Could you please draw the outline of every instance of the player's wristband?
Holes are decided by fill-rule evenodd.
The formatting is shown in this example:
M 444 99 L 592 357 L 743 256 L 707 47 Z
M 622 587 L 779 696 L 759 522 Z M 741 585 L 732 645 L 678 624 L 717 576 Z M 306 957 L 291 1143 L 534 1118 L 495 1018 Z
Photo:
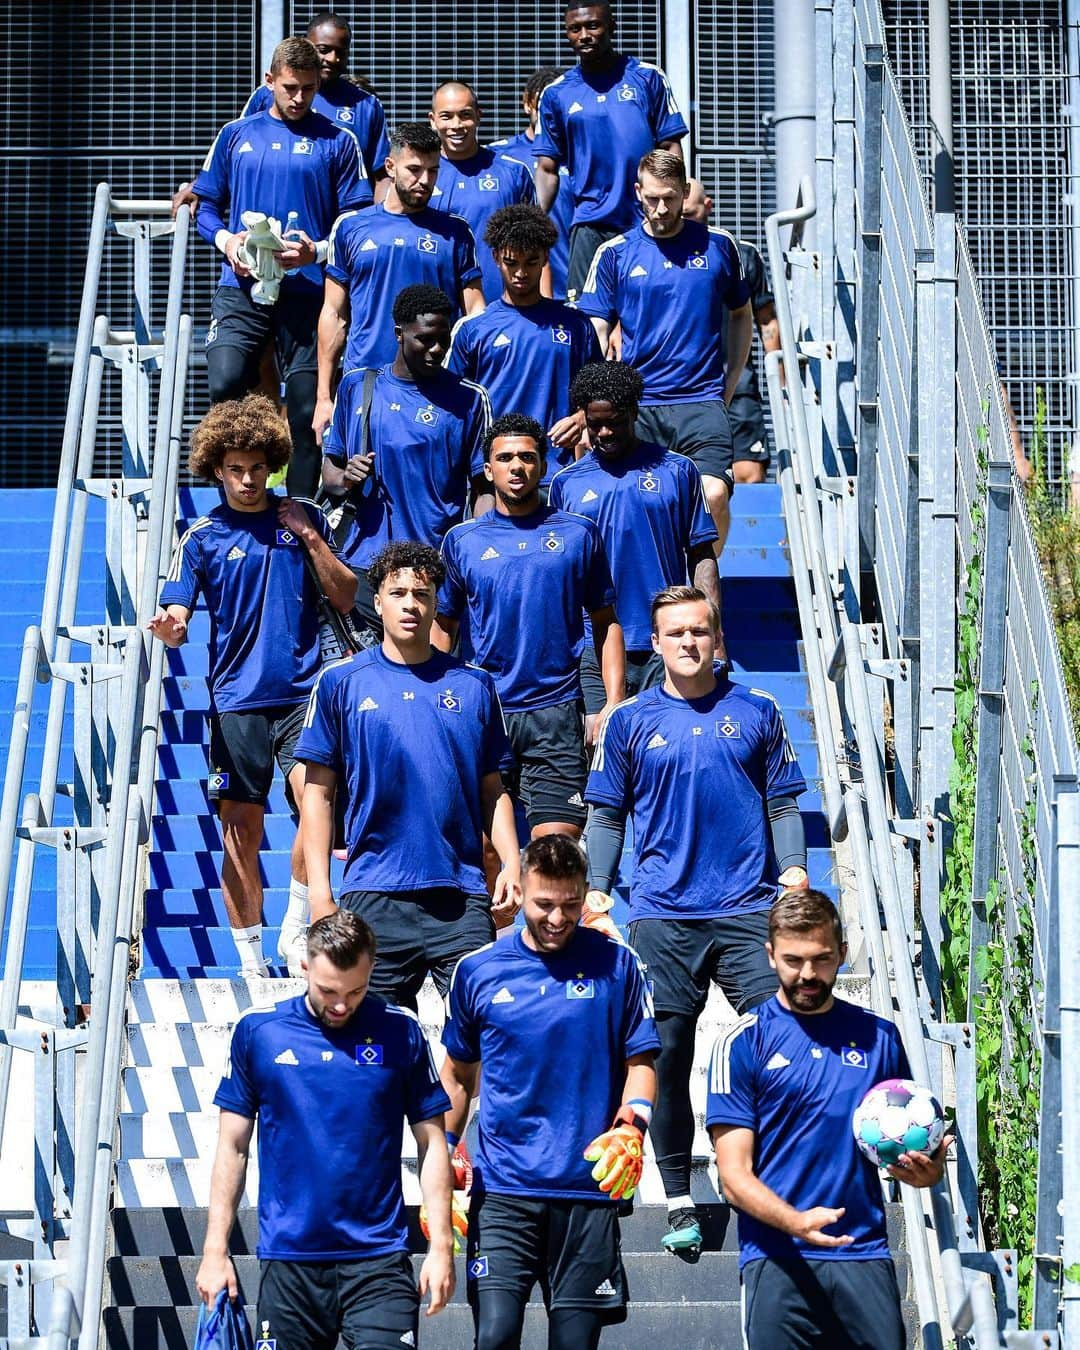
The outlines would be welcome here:
M 613 1124 L 613 1128 L 623 1125 L 628 1125 L 636 1130 L 643 1136 L 647 1132 L 651 1121 L 653 1108 L 652 1104 L 643 1099 L 635 1099 L 622 1104 L 616 1114 Z
M 227 256 L 227 246 L 232 237 L 232 233 L 227 228 L 222 228 L 215 233 L 214 242 L 215 246 L 222 254 Z
M 632 1109 L 635 1116 L 644 1120 L 646 1128 L 651 1123 L 654 1107 L 653 1103 L 646 1099 L 637 1098 L 639 1099 L 630 1099 L 624 1103 L 624 1106 Z
M 446 1131 L 446 1139 L 449 1151 L 452 1153 L 460 1141 L 460 1137 L 452 1132 Z
M 322 265 L 327 261 L 328 253 L 328 240 L 319 240 L 315 242 L 315 250 L 316 254 L 315 261 L 317 264 Z

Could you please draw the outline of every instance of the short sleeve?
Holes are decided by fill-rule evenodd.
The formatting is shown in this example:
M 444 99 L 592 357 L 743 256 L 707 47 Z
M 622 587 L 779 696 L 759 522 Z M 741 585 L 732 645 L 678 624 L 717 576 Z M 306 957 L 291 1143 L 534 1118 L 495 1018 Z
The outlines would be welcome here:
M 373 204 L 373 193 L 361 156 L 359 141 L 351 131 L 344 130 L 338 133 L 335 149 L 335 190 L 339 212 L 367 207 Z
M 584 793 L 585 799 L 591 803 L 621 809 L 628 803 L 630 794 L 630 763 L 628 746 L 629 714 L 625 707 L 616 707 L 609 716 L 603 726 Z
M 739 309 L 751 299 L 751 290 L 743 270 L 742 261 L 738 247 L 728 235 L 721 235 L 718 240 L 723 255 L 725 282 L 722 298 L 728 309 Z
M 549 506 L 555 509 L 565 509 L 563 504 L 564 500 L 563 486 L 561 480 L 561 474 L 557 473 L 552 479 L 549 488 Z
M 187 530 L 178 544 L 173 556 L 168 574 L 159 598 L 162 607 L 175 604 L 193 609 L 198 596 L 205 583 L 202 562 L 202 554 L 198 531 L 193 527 Z
M 405 1114 L 410 1124 L 442 1116 L 451 1106 L 450 1100 L 441 1084 L 428 1041 L 420 1025 L 410 1013 L 405 1013 L 408 1020 L 408 1040 L 410 1056 L 408 1069 Z
M 769 304 L 775 303 L 763 258 L 759 251 L 751 245 L 745 243 L 740 246 L 740 252 L 744 274 L 750 294 L 751 303 L 755 311 Z
M 594 255 L 581 292 L 577 301 L 577 307 L 582 314 L 608 320 L 615 318 L 618 312 L 617 301 L 618 271 L 616 253 L 612 247 L 601 244 Z
M 481 776 L 497 772 L 508 772 L 513 766 L 513 756 L 506 730 L 502 707 L 493 680 L 489 677 L 485 680 L 486 702 L 483 725 L 480 765 Z
M 455 235 L 454 246 L 454 267 L 459 286 L 467 285 L 479 279 L 481 272 L 477 262 L 476 245 L 472 231 L 463 220 L 459 232 Z
M 650 122 L 657 146 L 663 141 L 680 139 L 688 135 L 688 127 L 678 108 L 666 75 L 658 69 L 650 70 L 649 93 Z
M 766 696 L 767 709 L 766 716 L 768 720 L 766 734 L 766 799 L 785 795 L 796 796 L 806 791 L 806 784 L 792 744 L 788 736 L 782 713 L 779 707 L 771 697 Z
M 757 1024 L 754 1019 L 739 1023 L 721 1033 L 714 1045 L 708 1068 L 705 1126 L 728 1125 L 758 1129 L 753 1028 Z
M 656 1029 L 653 1004 L 640 960 L 631 948 L 624 948 L 624 968 L 625 1014 L 624 1053 L 626 1057 L 659 1050 L 662 1046 Z
M 339 774 L 342 770 L 341 745 L 342 739 L 338 701 L 335 695 L 339 686 L 337 680 L 328 677 L 333 667 L 326 667 L 320 674 L 310 694 L 304 724 L 293 755 L 300 762 L 313 762 L 332 769 Z
M 260 85 L 250 95 L 240 114 L 241 118 L 249 117 L 268 107 L 272 97 L 265 85 Z
M 217 136 L 191 189 L 200 202 L 196 216 L 196 226 L 200 235 L 206 242 L 213 244 L 218 230 L 224 228 L 230 199 L 229 161 L 234 123 L 228 125 Z
M 442 553 L 446 574 L 439 591 L 437 603 L 437 612 L 451 618 L 459 620 L 463 617 L 467 602 L 467 590 L 460 570 L 457 544 L 453 529 L 443 538 Z
M 349 285 L 349 268 L 350 264 L 349 231 L 341 229 L 349 215 L 338 216 L 329 234 L 326 275 L 345 286 Z
M 598 530 L 594 528 L 587 532 L 586 553 L 586 579 L 584 600 L 586 610 L 591 613 L 609 606 L 613 606 L 615 602 L 615 590 L 607 557 L 603 542 Z
M 698 469 L 691 461 L 685 460 L 680 467 L 683 471 L 680 477 L 680 513 L 684 539 L 688 548 L 715 541 L 717 537 L 715 525 L 708 510 L 702 481 Z
M 532 145 L 532 153 L 535 159 L 541 156 L 550 158 L 560 164 L 565 163 L 567 158 L 565 131 L 562 118 L 562 111 L 557 95 L 550 86 L 541 93 L 536 133 Z
M 349 430 L 353 405 L 353 391 L 357 383 L 351 371 L 341 382 L 337 391 L 331 423 L 324 433 L 322 450 L 325 455 L 347 460 L 350 456 L 349 439 Z
M 384 171 L 385 161 L 389 154 L 389 145 L 386 129 L 385 112 L 379 100 L 373 96 L 365 104 L 368 114 L 368 123 L 364 142 L 362 149 L 369 176 L 380 171 Z
M 448 997 L 448 1013 L 442 1035 L 443 1046 L 452 1058 L 463 1063 L 477 1063 L 480 1059 L 480 1028 L 474 1011 L 469 968 L 462 968 L 467 957 L 459 961 L 452 976 Z
M 886 1023 L 886 1034 L 890 1043 L 890 1066 L 887 1076 L 911 1080 L 913 1076 L 899 1030 L 895 1024 Z
M 537 200 L 534 180 L 528 168 L 523 164 L 521 168 L 518 198 L 518 203 L 534 205 Z
M 250 1017 L 241 1017 L 234 1028 L 229 1053 L 224 1072 L 214 1099 L 214 1104 L 220 1108 L 251 1119 L 257 1118 L 258 1110 L 258 1097 L 253 1077 L 251 1058 L 251 1032 L 253 1024 Z
M 464 446 L 468 454 L 470 478 L 482 477 L 484 473 L 484 442 L 492 420 L 490 402 L 487 392 L 482 386 L 474 385 L 472 390 L 475 394 L 466 418 L 464 430 Z
M 445 368 L 452 374 L 469 378 L 475 378 L 476 366 L 474 345 L 472 341 L 470 327 L 466 318 L 462 316 L 452 328 L 450 349 L 445 360 Z

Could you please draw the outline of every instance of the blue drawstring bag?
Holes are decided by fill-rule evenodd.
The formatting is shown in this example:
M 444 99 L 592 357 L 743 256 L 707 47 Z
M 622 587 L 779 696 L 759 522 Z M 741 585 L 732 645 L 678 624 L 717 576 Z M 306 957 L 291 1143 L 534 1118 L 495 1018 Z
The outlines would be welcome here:
M 242 1301 L 238 1298 L 235 1304 L 229 1300 L 227 1288 L 219 1293 L 213 1310 L 208 1310 L 205 1302 L 201 1306 L 193 1350 L 253 1350 L 252 1335 Z

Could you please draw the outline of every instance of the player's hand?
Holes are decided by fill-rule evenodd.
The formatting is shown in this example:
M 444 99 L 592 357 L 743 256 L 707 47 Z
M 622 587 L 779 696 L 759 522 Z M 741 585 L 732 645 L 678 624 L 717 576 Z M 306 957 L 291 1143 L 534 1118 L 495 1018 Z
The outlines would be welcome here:
M 196 1275 L 196 1290 L 208 1308 L 212 1307 L 222 1289 L 227 1289 L 230 1300 L 236 1299 L 238 1295 L 238 1287 L 235 1269 L 232 1261 L 227 1253 L 215 1254 L 204 1254 Z
M 616 701 L 607 701 L 598 714 L 594 714 L 586 717 L 586 746 L 593 747 L 598 741 L 604 725 L 608 717 L 617 705 Z
M 317 255 L 316 245 L 304 231 L 292 231 L 284 241 L 286 246 L 277 256 L 282 267 L 287 270 L 306 266 L 316 261 Z
M 560 449 L 565 450 L 574 450 L 584 434 L 585 422 L 584 411 L 578 411 L 560 419 L 548 430 L 548 439 Z
M 643 1137 L 641 1131 L 626 1118 L 625 1109 L 621 1107 L 613 1127 L 593 1140 L 583 1154 L 585 1160 L 595 1163 L 590 1175 L 598 1184 L 600 1191 L 616 1200 L 631 1199 L 641 1179 L 643 1167 Z
M 309 517 L 304 507 L 299 502 L 287 497 L 279 501 L 277 511 L 278 522 L 282 527 L 291 531 L 298 539 L 303 540 L 313 528 Z
M 778 878 L 778 882 L 780 894 L 790 891 L 808 889 L 809 885 L 808 875 L 805 868 L 798 866 L 793 866 L 786 869 Z
M 581 925 L 602 933 L 609 937 L 621 941 L 621 936 L 609 914 L 614 905 L 614 898 L 607 893 L 594 889 L 587 892 L 579 921 Z
M 937 1151 L 932 1155 L 917 1151 L 910 1151 L 900 1155 L 896 1163 L 887 1168 L 889 1175 L 900 1182 L 919 1188 L 930 1188 L 940 1181 L 944 1173 L 947 1152 L 956 1137 L 948 1134 L 943 1140 Z
M 188 182 L 182 182 L 171 199 L 170 210 L 171 216 L 174 220 L 181 206 L 188 205 L 193 215 L 197 209 L 199 200 L 192 188 L 192 184 Z
M 186 640 L 188 627 L 187 622 L 182 618 L 172 615 L 166 610 L 162 610 L 148 621 L 147 626 L 148 631 L 168 646 L 174 648 L 180 646 Z
M 503 916 L 512 916 L 520 908 L 522 901 L 522 893 L 519 877 L 503 868 L 499 873 L 496 879 L 491 904 L 492 915 L 497 918 Z
M 622 360 L 622 340 L 623 336 L 621 326 L 617 324 L 610 334 L 608 344 L 606 355 L 607 360 L 618 362 Z
M 364 483 L 373 472 L 375 456 L 373 452 L 366 455 L 357 454 L 350 457 L 344 469 L 344 480 L 351 487 L 357 486 Z
M 250 269 L 237 258 L 238 251 L 247 236 L 247 231 L 240 231 L 230 237 L 226 244 L 225 251 L 225 259 L 239 278 L 247 278 L 251 276 Z
M 820 1231 L 824 1228 L 838 1223 L 846 1212 L 844 1208 L 816 1207 L 810 1210 L 798 1212 L 798 1222 L 793 1230 L 792 1235 L 815 1247 L 832 1248 L 849 1246 L 854 1241 L 853 1237 L 846 1235 L 828 1235 Z
M 430 1293 L 430 1303 L 425 1312 L 425 1316 L 432 1316 L 440 1312 L 452 1298 L 455 1287 L 455 1275 L 453 1255 L 449 1248 L 439 1247 L 429 1249 L 423 1261 L 419 1278 L 419 1292 L 422 1297 Z

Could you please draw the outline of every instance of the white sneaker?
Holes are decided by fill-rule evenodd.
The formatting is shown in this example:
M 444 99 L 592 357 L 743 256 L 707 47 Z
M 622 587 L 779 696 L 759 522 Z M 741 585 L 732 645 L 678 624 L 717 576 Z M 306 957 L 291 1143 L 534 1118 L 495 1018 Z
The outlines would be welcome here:
M 259 965 L 248 965 L 242 964 L 239 973 L 239 977 L 246 980 L 255 979 L 267 979 L 272 978 L 269 958 L 263 957 Z
M 307 960 L 307 928 L 293 928 L 287 931 L 283 928 L 278 945 L 278 954 L 285 961 L 289 976 L 295 978 L 303 978 L 304 970 L 300 963 Z

